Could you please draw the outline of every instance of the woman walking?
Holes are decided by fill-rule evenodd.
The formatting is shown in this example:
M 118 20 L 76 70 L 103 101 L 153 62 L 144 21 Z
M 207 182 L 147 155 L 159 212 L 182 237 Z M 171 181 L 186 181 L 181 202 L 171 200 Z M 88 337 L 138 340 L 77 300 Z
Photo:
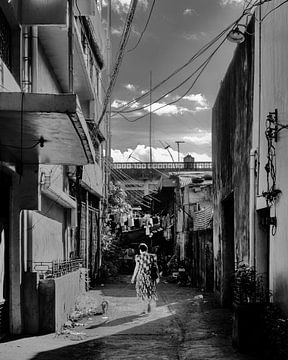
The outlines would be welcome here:
M 140 254 L 135 256 L 135 261 L 136 263 L 133 275 L 131 279 L 132 284 L 136 281 L 136 293 L 138 298 L 143 301 L 145 306 L 144 310 L 142 314 L 146 314 L 151 312 L 151 302 L 157 300 L 156 283 L 159 283 L 159 271 L 157 263 L 157 258 L 155 254 L 148 253 L 148 248 L 146 244 L 142 243 L 139 246 L 139 250 Z

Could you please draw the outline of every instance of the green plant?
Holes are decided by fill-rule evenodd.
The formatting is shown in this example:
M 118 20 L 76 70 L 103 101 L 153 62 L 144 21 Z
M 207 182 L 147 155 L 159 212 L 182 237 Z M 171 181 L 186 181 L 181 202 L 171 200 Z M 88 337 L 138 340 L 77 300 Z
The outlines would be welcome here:
M 269 303 L 271 295 L 271 292 L 265 287 L 265 283 L 263 274 L 258 274 L 254 267 L 249 266 L 246 264 L 239 264 L 236 269 L 233 278 L 233 288 L 234 302 L 239 304 L 254 303 Z
M 265 330 L 266 336 L 272 349 L 273 354 L 275 354 L 275 359 L 279 360 L 283 360 L 288 358 L 288 319 L 286 315 L 276 303 L 272 303 L 266 306 L 264 319 L 265 323 Z

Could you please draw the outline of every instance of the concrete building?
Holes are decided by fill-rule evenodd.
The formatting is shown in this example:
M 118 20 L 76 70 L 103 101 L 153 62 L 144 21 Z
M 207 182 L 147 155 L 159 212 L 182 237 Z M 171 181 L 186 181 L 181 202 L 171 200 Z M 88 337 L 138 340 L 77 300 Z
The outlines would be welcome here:
M 93 0 L 83 0 L 76 2 L 72 0 L 42 1 L 13 0 L 1 1 L 0 8 L 0 179 L 1 204 L 0 209 L 0 336 L 8 332 L 12 334 L 45 332 L 59 330 L 74 303 L 81 286 L 81 267 L 88 268 L 92 274 L 99 264 L 100 256 L 99 223 L 101 207 L 100 202 L 102 194 L 102 143 L 105 137 L 103 128 L 97 126 L 97 119 L 101 111 L 103 92 L 101 84 L 106 56 L 106 41 L 102 26 L 100 2 Z
M 211 291 L 213 288 L 213 253 L 212 230 L 212 219 L 213 215 L 212 202 L 212 175 L 211 171 L 202 172 L 184 171 L 176 175 L 162 176 L 159 182 L 158 192 L 155 197 L 151 211 L 161 217 L 161 226 L 164 230 L 163 235 L 167 240 L 165 245 L 171 249 L 178 262 L 185 263 L 186 270 L 190 277 L 193 286 L 206 289 Z M 169 227 L 171 231 L 167 231 Z
M 116 163 L 112 163 L 111 175 L 112 181 L 120 182 L 123 188 L 127 192 L 129 202 L 135 206 L 139 206 L 143 201 L 143 197 L 144 195 L 147 203 L 150 201 L 157 190 L 160 179 L 163 176 L 169 177 L 170 175 L 184 173 L 188 171 L 195 172 L 209 172 L 212 168 L 212 162 L 195 162 L 193 157 L 189 154 L 183 160 L 183 162 L 136 162 Z
M 288 7 L 276 0 L 259 5 L 245 35 L 245 41 L 237 47 L 232 61 L 221 86 L 213 111 L 213 134 L 214 200 L 214 237 L 216 289 L 223 304 L 231 304 L 231 276 L 236 262 L 243 262 L 256 267 L 257 272 L 266 274 L 266 286 L 273 291 L 273 299 L 288 315 L 288 269 L 287 216 L 288 200 L 287 181 L 288 109 L 287 94 L 288 88 L 286 59 L 288 54 L 287 35 L 287 23 Z

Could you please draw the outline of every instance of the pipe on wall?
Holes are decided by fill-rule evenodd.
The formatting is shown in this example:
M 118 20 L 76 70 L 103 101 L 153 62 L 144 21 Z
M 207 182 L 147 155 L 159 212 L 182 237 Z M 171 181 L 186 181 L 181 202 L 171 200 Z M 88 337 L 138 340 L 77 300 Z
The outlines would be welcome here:
M 32 91 L 33 93 L 37 93 L 38 91 L 38 27 L 36 26 L 32 26 Z
M 250 164 L 249 169 L 250 181 L 249 204 L 249 266 L 255 266 L 255 258 L 256 254 L 255 247 L 256 240 L 255 239 L 255 228 L 256 206 L 256 194 L 257 166 L 258 162 L 257 157 L 258 153 L 256 148 L 250 150 Z

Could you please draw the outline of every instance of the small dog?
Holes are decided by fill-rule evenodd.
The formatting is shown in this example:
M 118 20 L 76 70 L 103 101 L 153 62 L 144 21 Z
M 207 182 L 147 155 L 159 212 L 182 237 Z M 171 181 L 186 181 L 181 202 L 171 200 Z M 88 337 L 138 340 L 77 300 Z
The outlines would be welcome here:
M 107 318 L 109 316 L 107 316 L 109 304 L 108 301 L 104 300 L 101 304 L 103 317 Z

